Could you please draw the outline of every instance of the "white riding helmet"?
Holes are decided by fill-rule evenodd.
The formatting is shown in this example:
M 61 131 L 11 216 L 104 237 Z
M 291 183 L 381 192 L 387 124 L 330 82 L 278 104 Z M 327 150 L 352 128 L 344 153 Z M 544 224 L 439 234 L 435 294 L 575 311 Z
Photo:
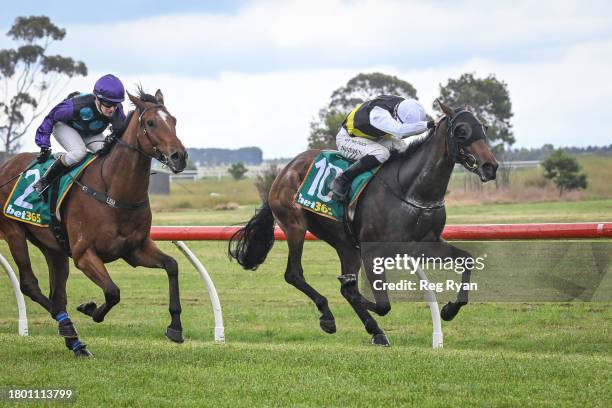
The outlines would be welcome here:
M 406 99 L 399 104 L 397 108 L 397 114 L 399 119 L 404 123 L 413 123 L 421 121 L 427 121 L 426 113 L 423 107 L 417 100 L 411 99 Z

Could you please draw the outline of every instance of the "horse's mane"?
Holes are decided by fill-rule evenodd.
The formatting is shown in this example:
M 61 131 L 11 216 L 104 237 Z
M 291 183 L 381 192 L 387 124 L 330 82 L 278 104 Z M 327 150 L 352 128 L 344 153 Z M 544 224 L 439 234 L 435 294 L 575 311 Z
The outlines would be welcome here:
M 405 157 L 413 154 L 422 146 L 433 136 L 435 132 L 435 128 L 431 128 L 428 132 L 417 136 L 413 136 L 403 140 L 408 147 L 400 156 Z
M 137 97 L 142 101 L 157 104 L 158 102 L 154 96 L 149 94 L 145 92 L 141 85 L 137 85 Z M 132 109 L 127 113 L 124 127 L 118 132 L 114 134 L 121 138 L 126 130 L 127 128 L 127 124 L 129 123 L 136 111 L 136 109 Z
M 156 97 L 145 92 L 141 85 L 137 85 L 137 95 L 140 100 L 146 102 L 150 102 L 156 104 L 158 103 L 157 99 L 155 98 Z

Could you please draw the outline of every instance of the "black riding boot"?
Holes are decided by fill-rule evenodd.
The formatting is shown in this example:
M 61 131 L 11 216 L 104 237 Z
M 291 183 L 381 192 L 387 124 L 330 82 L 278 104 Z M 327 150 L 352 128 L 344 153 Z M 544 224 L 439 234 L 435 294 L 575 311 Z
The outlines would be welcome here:
M 48 188 L 57 177 L 63 174 L 68 171 L 70 167 L 63 164 L 62 160 L 59 157 L 47 170 L 44 175 L 40 178 L 38 182 L 34 184 L 33 188 L 41 197 L 45 198 L 45 193 Z
M 375 156 L 367 155 L 355 162 L 340 175 L 334 179 L 330 187 L 331 190 L 335 199 L 343 203 L 348 203 L 350 198 L 349 195 L 352 181 L 360 174 L 373 169 L 382 164 Z

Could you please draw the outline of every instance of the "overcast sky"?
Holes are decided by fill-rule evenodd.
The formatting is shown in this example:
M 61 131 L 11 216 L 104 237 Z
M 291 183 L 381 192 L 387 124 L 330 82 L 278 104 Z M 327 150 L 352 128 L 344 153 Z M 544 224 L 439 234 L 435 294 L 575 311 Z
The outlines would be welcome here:
M 469 71 L 481 77 L 492 73 L 507 83 L 513 105 L 516 146 L 536 147 L 548 142 L 561 147 L 612 144 L 608 102 L 612 95 L 612 3 L 603 1 L 429 1 L 223 1 L 94 1 L 12 1 L 1 6 L 0 29 L 5 34 L 16 16 L 45 14 L 68 31 L 65 40 L 54 45 L 51 51 L 86 62 L 90 76 L 73 80 L 67 90 L 89 91 L 98 76 L 112 72 L 121 78 L 130 91 L 140 82 L 151 93 L 161 87 L 169 110 L 178 118 L 179 136 L 188 147 L 226 147 L 261 146 L 265 158 L 293 156 L 306 148 L 310 121 L 329 100 L 331 92 L 360 72 L 381 72 L 396 75 L 416 87 L 419 99 L 429 112 L 440 85 Z M 1 36 L 0 49 L 14 46 L 7 37 Z M 32 151 L 34 127 L 24 148 Z

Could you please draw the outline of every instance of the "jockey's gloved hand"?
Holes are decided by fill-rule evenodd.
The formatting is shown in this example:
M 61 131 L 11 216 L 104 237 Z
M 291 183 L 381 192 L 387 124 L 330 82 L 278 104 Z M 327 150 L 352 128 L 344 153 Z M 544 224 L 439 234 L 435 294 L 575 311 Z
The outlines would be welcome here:
M 111 130 L 112 128 L 111 134 L 117 137 L 117 138 L 121 137 L 123 133 L 127 127 L 127 123 L 126 122 L 122 122 L 119 120 L 113 120 L 112 124 L 111 125 Z
M 435 127 L 435 125 L 436 125 L 434 120 L 432 120 L 427 122 L 427 128 L 430 129 Z
M 51 154 L 51 149 L 46 147 L 42 147 L 37 157 L 37 161 L 38 163 L 42 163 L 46 162 L 49 158 Z
M 109 152 L 113 145 L 116 139 L 114 134 L 112 133 L 105 137 L 104 143 L 102 148 L 95 153 L 99 156 L 103 156 L 107 154 Z

